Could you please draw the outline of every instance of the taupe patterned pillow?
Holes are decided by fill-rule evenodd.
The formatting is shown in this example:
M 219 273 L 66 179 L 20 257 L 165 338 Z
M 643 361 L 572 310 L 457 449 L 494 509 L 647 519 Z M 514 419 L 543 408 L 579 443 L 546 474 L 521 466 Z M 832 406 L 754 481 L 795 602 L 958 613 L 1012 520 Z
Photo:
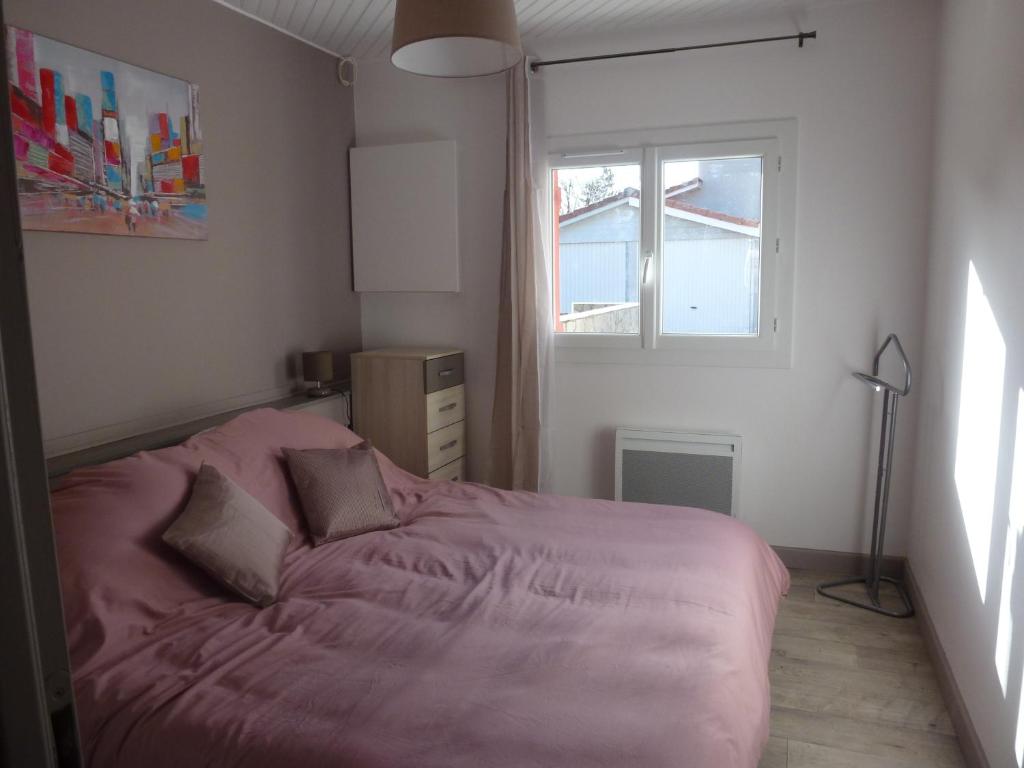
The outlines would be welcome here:
M 210 464 L 203 463 L 197 474 L 189 501 L 181 514 L 162 536 L 163 540 L 216 579 L 248 600 L 262 607 L 272 604 L 277 598 L 282 563 L 291 539 L 289 528 L 245 491 Z
M 284 449 L 284 454 L 301 502 L 303 512 L 315 546 L 339 539 L 373 531 L 397 527 L 399 521 L 394 511 L 370 442 L 365 442 L 348 449 L 312 449 L 306 450 Z

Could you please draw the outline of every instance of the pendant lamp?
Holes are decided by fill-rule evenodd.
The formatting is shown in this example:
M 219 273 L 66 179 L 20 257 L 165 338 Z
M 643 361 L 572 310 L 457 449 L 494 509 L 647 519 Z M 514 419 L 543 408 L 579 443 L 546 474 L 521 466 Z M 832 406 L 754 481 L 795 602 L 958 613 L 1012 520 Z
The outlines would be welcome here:
M 397 68 L 417 74 L 438 77 L 470 77 L 494 74 L 508 69 L 521 60 L 522 54 L 515 10 L 514 0 L 398 0 L 396 6 L 391 61 Z

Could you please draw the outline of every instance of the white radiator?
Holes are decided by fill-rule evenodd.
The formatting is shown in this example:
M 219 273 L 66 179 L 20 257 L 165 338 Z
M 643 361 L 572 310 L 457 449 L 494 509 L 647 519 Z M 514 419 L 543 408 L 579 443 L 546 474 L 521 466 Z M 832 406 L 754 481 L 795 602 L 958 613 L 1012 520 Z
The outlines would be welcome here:
M 617 500 L 704 508 L 738 518 L 742 439 L 735 435 L 686 432 L 670 430 L 652 430 L 620 428 L 616 430 L 615 469 L 615 495 Z

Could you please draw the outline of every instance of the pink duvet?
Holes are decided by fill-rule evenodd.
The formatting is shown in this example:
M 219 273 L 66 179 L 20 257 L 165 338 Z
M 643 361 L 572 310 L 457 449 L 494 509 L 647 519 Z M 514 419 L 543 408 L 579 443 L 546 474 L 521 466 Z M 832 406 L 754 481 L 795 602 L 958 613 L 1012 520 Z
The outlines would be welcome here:
M 76 472 L 52 495 L 83 747 L 91 766 L 189 766 L 408 768 L 642 767 L 755 768 L 769 729 L 768 655 L 778 598 L 788 588 L 788 574 L 769 547 L 744 524 L 706 511 L 504 492 L 477 485 L 425 482 L 381 462 L 403 526 L 310 549 L 282 465 L 280 447 L 348 446 L 358 439 L 337 424 L 298 413 L 254 411 L 180 446 Z M 158 537 L 186 502 L 192 476 L 202 460 L 210 461 L 248 490 L 297 532 L 286 562 L 279 603 L 262 611 L 234 598 L 160 542 Z

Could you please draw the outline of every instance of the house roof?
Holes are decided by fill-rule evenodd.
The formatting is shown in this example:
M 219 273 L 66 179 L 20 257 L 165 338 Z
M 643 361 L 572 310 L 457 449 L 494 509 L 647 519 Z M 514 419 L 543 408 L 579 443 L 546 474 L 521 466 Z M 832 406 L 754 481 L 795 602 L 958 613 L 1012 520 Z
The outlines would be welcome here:
M 756 227 L 760 225 L 760 220 L 736 216 L 705 208 L 700 207 L 675 198 L 667 198 L 664 205 L 669 208 L 694 214 L 726 223 L 749 227 Z
M 666 188 L 665 193 L 666 197 L 672 197 L 682 193 L 703 187 L 704 182 L 700 177 L 696 177 L 682 183 Z
M 559 220 L 560 224 L 582 217 L 587 214 L 603 208 L 610 208 L 619 203 L 625 202 L 631 199 L 639 200 L 640 192 L 636 189 L 631 187 L 627 187 L 621 192 L 607 197 L 588 205 L 560 215 Z
M 759 227 L 760 220 L 736 216 L 722 212 L 700 207 L 678 198 L 679 194 L 702 187 L 703 182 L 699 177 L 665 189 L 664 205 L 668 208 L 733 225 L 748 227 Z M 640 193 L 636 188 L 628 187 L 621 192 L 559 216 L 559 225 L 568 223 L 603 209 L 616 207 L 631 200 L 639 201 Z

